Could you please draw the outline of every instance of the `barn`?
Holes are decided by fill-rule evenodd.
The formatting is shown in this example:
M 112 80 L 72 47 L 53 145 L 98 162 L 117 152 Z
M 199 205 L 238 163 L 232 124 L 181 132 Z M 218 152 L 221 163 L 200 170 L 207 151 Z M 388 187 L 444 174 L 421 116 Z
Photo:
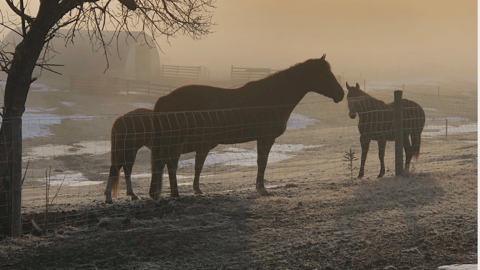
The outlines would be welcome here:
M 89 77 L 104 76 L 110 76 L 131 79 L 138 79 L 155 77 L 159 74 L 160 66 L 160 60 L 157 48 L 151 37 L 147 35 L 140 34 L 140 32 L 132 32 L 131 36 L 122 31 L 117 37 L 113 31 L 104 31 L 104 40 L 108 42 L 112 41 L 106 57 L 99 41 L 91 41 L 88 37 L 88 31 L 78 31 L 72 42 L 67 42 L 63 37 L 67 34 L 67 30 L 60 30 L 59 34 L 50 42 L 53 49 L 47 58 L 50 58 L 49 64 L 64 65 L 53 67 L 54 70 L 62 75 L 43 70 L 37 67 L 33 76 L 40 76 L 42 80 L 63 80 L 68 81 L 71 76 Z M 8 43 L 7 51 L 14 51 L 14 45 L 19 43 L 22 39 L 16 34 L 11 32 L 1 41 L 4 46 Z

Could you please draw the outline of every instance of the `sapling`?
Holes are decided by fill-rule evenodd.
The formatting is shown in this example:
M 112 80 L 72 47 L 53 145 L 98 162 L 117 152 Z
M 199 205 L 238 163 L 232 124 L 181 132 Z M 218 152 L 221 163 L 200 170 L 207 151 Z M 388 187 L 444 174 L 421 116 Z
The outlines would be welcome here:
M 353 179 L 353 171 L 357 168 L 353 166 L 353 161 L 358 160 L 358 158 L 354 155 L 356 154 L 350 147 L 350 152 L 346 151 L 343 157 L 343 161 L 346 161 L 351 174 L 351 179 Z

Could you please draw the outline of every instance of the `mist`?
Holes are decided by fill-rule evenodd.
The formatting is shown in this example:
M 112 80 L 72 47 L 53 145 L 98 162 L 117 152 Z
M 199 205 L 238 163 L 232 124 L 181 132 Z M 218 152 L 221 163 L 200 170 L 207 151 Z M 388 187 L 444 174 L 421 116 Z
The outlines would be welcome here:
M 237 66 L 282 69 L 310 58 L 318 58 L 325 52 L 335 74 L 372 79 L 392 78 L 410 80 L 422 77 L 441 78 L 445 79 L 456 78 L 476 80 L 477 72 L 477 1 L 469 0 L 460 2 L 448 1 L 385 1 L 381 0 L 363 1 L 350 0 L 330 1 L 295 1 L 271 0 L 261 1 L 219 1 L 213 17 L 216 24 L 212 29 L 213 33 L 202 40 L 193 40 L 187 37 L 181 37 L 160 43 L 160 64 L 187 65 L 202 65 L 211 69 L 211 79 L 228 79 L 230 75 L 230 66 Z
M 212 33 L 200 40 L 181 35 L 168 39 L 158 37 L 158 52 L 160 65 L 204 66 L 210 70 L 210 80 L 229 80 L 231 67 L 270 68 L 274 70 L 285 69 L 297 63 L 326 54 L 335 74 L 358 80 L 394 80 L 401 81 L 430 80 L 448 80 L 457 79 L 477 82 L 477 1 L 465 0 L 460 2 L 431 0 L 414 1 L 410 0 L 395 1 L 373 0 L 366 1 L 352 0 L 321 1 L 315 0 L 290 1 L 284 0 L 240 1 L 218 1 L 214 11 Z M 74 50 L 70 50 L 63 56 L 69 58 Z M 30 8 L 34 14 L 36 7 L 33 2 Z M 0 8 L 7 10 L 6 4 L 2 3 Z M 97 58 L 104 58 L 99 50 Z M 118 56 L 113 52 L 109 60 Z M 58 46 L 54 49 L 61 51 L 63 46 Z M 114 70 L 116 66 L 110 66 L 109 70 Z M 8 33 L 4 31 L 2 38 Z

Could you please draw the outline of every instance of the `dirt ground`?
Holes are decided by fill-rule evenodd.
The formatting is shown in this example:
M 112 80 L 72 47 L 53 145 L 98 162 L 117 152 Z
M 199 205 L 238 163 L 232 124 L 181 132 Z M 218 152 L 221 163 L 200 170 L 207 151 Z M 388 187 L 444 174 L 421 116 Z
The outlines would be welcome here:
M 24 218 L 31 232 L 18 239 L 5 239 L 0 242 L 0 269 L 435 269 L 441 265 L 460 263 L 477 263 L 477 132 L 452 133 L 448 137 L 434 136 L 423 139 L 420 159 L 414 163 L 409 176 L 394 177 L 393 142 L 388 143 L 386 157 L 387 175 L 380 179 L 375 178 L 379 170 L 376 143 L 371 146 L 364 179 L 351 178 L 349 169 L 341 156 L 351 148 L 359 153 L 358 131 L 353 120 L 348 119 L 345 105 L 312 98 L 300 105 L 295 112 L 321 121 L 302 129 L 289 131 L 277 140 L 276 144 L 313 146 L 290 154 L 291 158 L 267 165 L 266 180 L 270 196 L 261 197 L 254 190 L 256 166 L 214 164 L 204 168 L 200 186 L 205 195 L 193 195 L 192 183 L 193 166 L 185 165 L 179 170 L 180 198 L 170 198 L 168 184 L 160 201 L 153 201 L 148 198 L 149 177 L 141 175 L 149 171 L 149 150 L 141 150 L 133 171 L 141 176 L 133 179 L 134 189 L 141 199 L 133 202 L 126 195 L 122 179 L 121 193 L 112 206 L 105 204 L 102 194 L 107 176 L 109 163 L 108 144 L 98 147 L 98 154 L 82 154 L 82 140 L 107 141 L 109 129 L 115 117 L 134 108 L 127 97 L 99 97 L 94 100 L 85 95 L 68 92 L 58 92 L 48 98 L 41 94 L 32 103 L 32 107 L 46 108 L 54 103 L 74 101 L 78 107 L 61 107 L 54 113 L 64 115 L 78 114 L 100 116 L 82 124 L 68 118 L 59 124 L 50 126 L 55 135 L 28 140 L 26 149 L 49 144 L 68 145 L 68 149 L 56 157 L 31 160 L 24 186 Z M 97 185 L 52 187 L 50 198 L 59 190 L 54 202 L 45 214 L 45 184 L 40 181 L 49 167 L 52 175 L 80 171 L 89 181 L 103 181 Z M 476 110 L 473 117 L 449 124 L 459 128 L 476 123 Z M 42 236 L 29 225 L 32 219 L 43 231 Z M 217 154 L 227 153 L 230 146 L 215 148 Z M 428 131 L 438 129 L 438 123 L 431 121 Z M 234 147 L 249 149 L 255 147 L 253 143 Z M 69 149 L 78 149 L 78 154 L 66 155 Z M 455 115 L 465 116 L 463 111 L 453 111 Z M 193 155 L 184 155 L 183 160 L 191 159 Z M 332 113 L 331 106 L 337 106 L 337 112 Z M 359 172 L 355 167 L 354 176 Z

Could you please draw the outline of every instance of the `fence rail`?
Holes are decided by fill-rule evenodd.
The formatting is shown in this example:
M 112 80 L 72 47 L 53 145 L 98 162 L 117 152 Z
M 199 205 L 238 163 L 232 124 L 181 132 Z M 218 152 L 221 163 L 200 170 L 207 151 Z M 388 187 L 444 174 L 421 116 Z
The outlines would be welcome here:
M 29 165 L 22 188 L 22 211 L 32 213 L 31 220 L 43 219 L 41 226 L 44 230 L 53 228 L 60 223 L 66 224 L 88 220 L 91 216 L 104 215 L 100 211 L 82 216 L 76 212 L 65 214 L 63 206 L 78 203 L 78 208 L 104 201 L 103 192 L 108 176 L 108 169 L 110 165 L 110 135 L 112 124 L 119 115 L 99 115 L 89 110 L 88 115 L 56 115 L 44 114 L 39 110 L 40 114 L 24 116 L 21 129 L 24 148 L 22 157 L 24 166 Z M 346 106 L 340 106 L 319 95 L 313 95 L 298 105 L 289 119 L 286 133 L 278 138 L 270 153 L 268 175 L 273 179 L 295 178 L 305 173 L 306 166 L 310 166 L 313 174 L 322 179 L 342 178 L 342 152 L 353 147 L 359 153 L 358 133 L 357 122 L 349 119 Z M 468 97 L 446 98 L 406 91 L 404 98 L 415 100 L 424 108 L 426 116 L 426 125 L 422 135 L 422 156 L 416 164 L 417 173 L 435 171 L 447 161 L 444 154 L 456 150 L 465 163 L 475 159 L 477 126 L 476 100 Z M 228 179 L 239 189 L 244 183 L 242 175 L 256 175 L 256 164 L 257 152 L 255 143 L 220 146 L 210 153 L 203 170 L 202 183 L 211 192 L 222 192 L 231 189 L 231 186 L 218 185 L 219 180 Z M 153 93 L 155 84 L 141 81 L 106 78 L 98 79 L 72 77 L 72 84 L 76 87 L 108 87 L 113 81 L 118 84 L 115 91 L 138 91 L 146 88 L 150 89 L 148 93 Z M 150 155 L 142 150 L 134 171 L 135 187 L 143 197 L 147 197 L 150 183 Z M 189 159 L 182 160 L 180 166 L 187 182 L 192 183 L 188 178 L 194 174 L 194 156 L 190 154 Z M 387 147 L 386 160 L 386 167 L 394 168 L 392 143 Z M 231 114 L 235 110 L 223 111 L 207 113 L 208 119 L 213 119 Z M 380 96 L 380 100 L 391 100 L 392 96 L 390 91 Z M 184 194 L 189 194 L 190 189 L 188 185 L 182 186 Z M 249 127 L 239 125 L 235 132 L 241 132 Z M 116 199 L 125 202 L 128 198 L 123 195 Z M 371 165 L 369 175 L 377 174 Z M 141 129 L 135 129 L 134 134 L 145 135 L 141 133 Z M 54 103 L 52 108 L 45 108 L 49 111 L 58 104 Z M 246 115 L 240 109 L 238 115 Z M 50 168 L 47 178 L 46 168 Z M 450 132 L 447 140 L 446 131 Z
M 231 80 L 234 81 L 249 81 L 261 79 L 269 75 L 278 71 L 279 70 L 273 70 L 269 68 L 258 68 L 238 67 L 234 67 L 232 64 L 231 69 Z
M 234 67 L 232 64 L 231 69 L 231 81 L 251 81 L 261 79 L 279 71 L 280 70 L 275 70 L 268 68 L 258 68 L 238 67 Z M 342 75 L 335 75 L 336 78 L 339 83 L 342 84 Z
M 83 77 L 73 76 L 70 78 L 71 84 L 71 89 L 83 92 L 92 93 L 115 93 L 136 94 L 140 94 L 157 97 L 168 93 L 175 89 L 176 87 L 169 85 L 165 85 L 155 84 L 148 81 L 136 80 L 122 79 L 114 77 Z
M 160 69 L 160 76 L 170 77 L 193 78 L 206 80 L 210 79 L 210 70 L 207 68 L 203 66 L 186 66 L 166 65 L 162 65 Z

